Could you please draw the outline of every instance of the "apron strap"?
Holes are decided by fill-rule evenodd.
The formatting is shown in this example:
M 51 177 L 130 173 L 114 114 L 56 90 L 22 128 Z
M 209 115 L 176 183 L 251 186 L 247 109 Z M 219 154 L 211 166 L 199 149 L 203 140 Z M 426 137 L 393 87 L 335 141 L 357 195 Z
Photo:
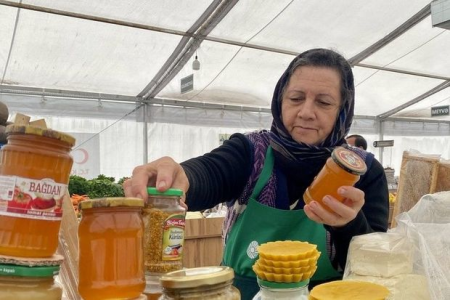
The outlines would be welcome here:
M 263 168 L 261 172 L 251 195 L 250 198 L 256 200 L 262 190 L 265 186 L 267 182 L 268 182 L 272 173 L 273 168 L 274 164 L 274 157 L 272 147 L 269 145 L 267 149 L 264 163 Z

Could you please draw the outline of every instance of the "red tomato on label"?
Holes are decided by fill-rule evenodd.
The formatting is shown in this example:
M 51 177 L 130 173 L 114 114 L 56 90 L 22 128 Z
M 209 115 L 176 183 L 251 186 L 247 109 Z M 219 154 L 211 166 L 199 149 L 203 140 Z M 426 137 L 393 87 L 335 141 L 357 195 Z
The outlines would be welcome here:
M 18 188 L 16 187 L 14 191 L 14 193 L 13 200 L 8 202 L 8 207 L 19 208 L 27 209 L 31 208 L 31 201 L 32 199 L 30 195 L 23 192 Z

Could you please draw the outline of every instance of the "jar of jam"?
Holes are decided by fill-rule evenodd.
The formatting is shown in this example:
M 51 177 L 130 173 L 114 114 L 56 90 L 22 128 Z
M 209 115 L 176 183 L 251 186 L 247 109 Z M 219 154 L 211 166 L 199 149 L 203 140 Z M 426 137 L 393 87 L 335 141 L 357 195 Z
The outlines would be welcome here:
M 169 189 L 164 192 L 159 192 L 153 187 L 148 187 L 148 202 L 143 210 L 144 228 L 145 228 L 144 239 L 145 271 L 154 274 L 166 273 L 171 271 L 180 270 L 182 267 L 182 256 L 184 240 L 185 216 L 185 208 L 181 206 L 180 199 L 183 193 L 180 189 Z
M 231 268 L 223 266 L 218 266 L 214 267 L 204 267 L 187 269 L 171 272 L 162 276 L 160 280 L 163 288 L 163 294 L 159 300 L 197 300 L 201 299 L 216 300 L 239 300 L 241 299 L 239 290 L 235 288 L 232 284 L 234 277 L 234 272 Z
M 343 147 L 336 147 L 333 151 L 330 158 L 328 158 L 324 166 L 303 195 L 303 199 L 307 205 L 313 200 L 321 204 L 326 210 L 331 211 L 329 207 L 322 202 L 323 199 L 327 194 L 342 202 L 345 199 L 337 193 L 338 188 L 342 186 L 353 186 L 366 171 L 367 169 L 365 162 L 359 155 L 352 151 Z
M 0 299 L 5 300 L 27 300 L 31 299 L 36 300 L 60 300 L 62 297 L 62 289 L 60 285 L 54 281 L 54 276 L 58 274 L 60 267 L 58 266 L 39 266 L 33 267 L 13 265 L 4 264 L 0 264 Z
M 84 300 L 105 299 L 132 299 L 140 296 L 145 287 L 143 255 L 143 223 L 141 213 L 144 203 L 142 199 L 134 198 L 100 198 L 80 202 L 82 215 L 78 230 L 79 244 L 79 280 L 78 291 Z
M 66 192 L 73 161 L 70 155 L 71 147 L 75 144 L 75 140 L 72 136 L 52 130 L 26 125 L 9 125 L 6 129 L 8 143 L 2 149 L 0 157 L 0 255 L 43 258 L 52 256 L 56 251 L 58 244 L 58 237 L 62 213 L 62 201 Z

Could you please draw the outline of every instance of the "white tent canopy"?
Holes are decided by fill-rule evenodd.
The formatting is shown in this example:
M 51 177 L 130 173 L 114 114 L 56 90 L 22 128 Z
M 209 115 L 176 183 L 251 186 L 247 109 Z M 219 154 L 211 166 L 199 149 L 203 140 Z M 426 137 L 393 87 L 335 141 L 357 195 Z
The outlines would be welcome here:
M 431 117 L 431 107 L 450 105 L 450 61 L 447 57 L 450 49 L 450 31 L 432 25 L 430 0 L 375 0 L 361 1 L 292 0 L 264 1 L 260 0 L 226 1 L 183 0 L 121 1 L 67 1 L 34 0 L 8 1 L 0 0 L 0 100 L 8 105 L 11 112 L 21 112 L 52 119 L 57 129 L 71 131 L 110 134 L 109 128 L 130 122 L 127 134 L 133 133 L 133 147 L 145 144 L 132 155 L 143 155 L 145 161 L 159 154 L 172 154 L 182 161 L 218 145 L 216 140 L 197 150 L 181 150 L 185 154 L 173 153 L 167 147 L 153 148 L 152 142 L 163 126 L 174 125 L 165 139 L 171 139 L 176 126 L 214 130 L 213 139 L 221 132 L 227 133 L 269 127 L 271 120 L 269 111 L 272 94 L 276 81 L 296 54 L 314 47 L 333 48 L 351 61 L 355 75 L 356 91 L 355 122 L 351 131 L 365 134 L 370 141 L 409 135 L 421 139 L 434 136 L 439 138 L 426 143 L 436 145 L 436 150 L 449 159 L 450 116 Z M 122 175 L 129 174 L 131 166 L 142 163 L 141 157 L 129 160 L 121 170 L 109 170 L 110 160 L 99 170 Z M 378 154 L 381 160 L 393 159 L 396 166 L 405 147 Z M 193 74 L 193 90 L 182 94 L 180 80 Z M 200 70 L 193 72 L 192 63 L 196 55 L 200 63 Z M 203 141 L 208 136 L 196 136 Z

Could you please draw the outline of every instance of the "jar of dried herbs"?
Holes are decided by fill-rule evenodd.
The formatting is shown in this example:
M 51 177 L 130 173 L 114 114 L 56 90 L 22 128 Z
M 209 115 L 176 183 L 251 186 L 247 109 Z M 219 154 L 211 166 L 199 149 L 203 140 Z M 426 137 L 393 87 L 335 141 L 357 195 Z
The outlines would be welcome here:
M 169 189 L 164 192 L 159 192 L 153 187 L 148 187 L 148 200 L 146 206 L 143 211 L 144 226 L 145 230 L 144 235 L 144 254 L 145 268 L 146 272 L 155 273 L 160 274 L 182 269 L 182 256 L 184 239 L 185 219 L 186 210 L 180 203 L 181 196 L 183 195 L 183 191 L 178 189 Z

